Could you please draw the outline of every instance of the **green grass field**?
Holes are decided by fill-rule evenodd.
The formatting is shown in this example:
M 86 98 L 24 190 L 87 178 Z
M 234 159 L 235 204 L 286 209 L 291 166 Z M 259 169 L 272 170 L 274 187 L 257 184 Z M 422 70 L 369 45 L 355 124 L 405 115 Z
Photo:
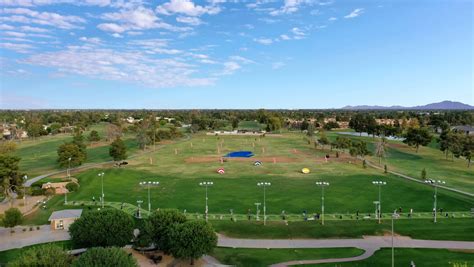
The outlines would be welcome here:
M 211 255 L 217 259 L 223 264 L 246 267 L 255 267 L 266 266 L 277 263 L 295 260 L 316 259 L 321 259 L 337 257 L 350 257 L 357 256 L 363 253 L 363 250 L 355 248 L 339 248 L 317 249 L 253 249 L 231 248 L 215 248 Z
M 439 150 L 434 139 L 429 146 L 419 148 L 419 152 L 400 141 L 388 141 L 386 156 L 382 161 L 381 167 L 386 164 L 390 170 L 421 179 L 421 172 L 424 167 L 427 172 L 427 177 L 433 179 L 441 179 L 447 182 L 446 186 L 456 188 L 470 193 L 474 193 L 474 167 L 468 168 L 466 159 L 452 159 L 450 155 L 447 160 L 445 154 Z M 327 137 L 334 141 L 337 136 L 344 136 L 356 140 L 363 140 L 369 143 L 369 149 L 375 152 L 375 143 L 379 142 L 379 138 L 351 136 L 352 135 L 342 135 L 335 132 L 328 132 Z M 367 158 L 378 165 L 379 159 L 373 156 Z
M 284 222 L 267 222 L 266 227 L 260 222 L 237 221 L 239 222 L 221 221 L 210 221 L 216 231 L 230 237 L 243 238 L 259 238 L 268 239 L 329 238 L 339 237 L 342 238 L 360 238 L 365 235 L 379 235 L 390 234 L 391 228 L 391 224 L 390 220 L 383 220 L 380 225 L 375 221 L 327 221 L 324 226 L 316 222 L 289 222 L 287 226 Z M 459 240 L 470 241 L 474 240 L 474 226 L 472 218 L 467 219 L 449 219 L 439 220 L 436 224 L 427 219 L 409 220 L 396 220 L 394 223 L 394 232 L 400 235 L 408 236 L 418 239 L 451 240 Z
M 429 267 L 433 266 L 448 267 L 469 267 L 474 266 L 474 251 L 464 251 L 440 249 L 412 249 L 406 248 L 400 249 L 396 248 L 395 251 L 395 266 L 405 267 L 410 265 L 412 261 L 418 267 Z M 383 266 L 391 266 L 391 249 L 382 249 L 378 251 L 371 257 L 365 260 L 354 262 L 311 265 L 302 265 L 305 266 L 311 266 L 342 267 L 349 266 L 360 267 Z
M 72 136 L 69 134 L 60 134 L 53 136 L 46 136 L 38 138 L 35 140 L 28 140 L 18 143 L 18 148 L 14 155 L 21 157 L 20 168 L 28 174 L 30 178 L 60 169 L 59 165 L 57 163 L 57 150 L 59 146 L 66 142 L 72 141 Z M 109 145 L 104 141 L 101 142 L 87 146 L 87 152 L 88 156 L 85 163 L 98 163 L 113 160 L 109 155 Z M 125 135 L 124 140 L 130 155 L 138 150 L 138 146 L 132 135 Z M 105 129 L 106 123 L 103 123 L 91 126 L 89 130 L 83 133 L 86 140 L 91 130 L 97 130 L 103 139 L 105 138 Z
M 375 213 L 373 201 L 378 200 L 378 188 L 372 184 L 372 180 L 384 180 L 388 184 L 382 188 L 382 209 L 387 219 L 392 211 L 401 207 L 405 214 L 412 208 L 416 214 L 423 211 L 428 218 L 433 206 L 433 187 L 413 182 L 370 168 L 363 169 L 361 162 L 345 155 L 336 160 L 334 151 L 316 150 L 301 133 L 286 133 L 274 137 L 232 136 L 211 136 L 197 134 L 188 139 L 164 142 L 156 151 L 134 157 L 125 168 L 90 169 L 76 175 L 81 185 L 78 191 L 68 194 L 69 201 L 89 201 L 94 197 L 98 202 L 101 192 L 101 179 L 96 174 L 105 171 L 104 184 L 105 201 L 136 205 L 136 200 L 144 200 L 142 207 L 147 208 L 147 190 L 138 184 L 142 181 L 160 181 L 160 186 L 151 189 L 152 208 L 175 208 L 186 212 L 192 218 L 197 214 L 203 214 L 205 203 L 205 189 L 197 185 L 203 181 L 213 181 L 214 185 L 209 190 L 209 211 L 214 217 L 213 223 L 219 231 L 229 233 L 242 231 L 264 235 L 268 232 L 241 221 L 223 226 L 227 222 L 215 220 L 219 215 L 229 215 L 230 210 L 242 217 L 249 212 L 253 215 L 256 211 L 254 203 L 263 201 L 263 190 L 256 185 L 260 180 L 273 183 L 266 191 L 267 214 L 271 215 L 273 220 L 280 221 L 278 216 L 283 210 L 298 222 L 291 222 L 288 228 L 296 236 L 304 236 L 299 231 L 309 231 L 306 235 L 311 237 L 358 236 L 365 234 L 382 234 L 386 229 L 386 224 L 378 225 L 372 221 L 355 221 L 355 212 L 360 211 L 360 217 Z M 451 237 L 464 240 L 467 236 L 455 229 L 468 229 L 473 217 L 469 219 L 440 219 L 440 224 L 432 225 L 428 219 L 400 220 L 401 234 L 447 239 Z M 474 205 L 474 198 L 443 190 L 438 190 L 438 206 L 449 212 L 465 212 L 466 216 Z M 310 215 L 321 212 L 321 190 L 314 183 L 323 180 L 331 183 L 325 190 L 325 214 L 338 214 L 327 218 L 328 222 L 322 235 L 317 222 L 302 222 L 301 212 L 306 211 Z M 51 211 L 65 208 L 62 195 L 49 200 L 46 209 L 42 209 L 28 217 L 27 223 L 38 224 L 45 223 Z M 220 157 L 230 151 L 249 150 L 254 152 L 255 158 L 220 161 Z M 291 235 L 285 230 L 277 230 L 273 237 Z M 310 174 L 301 174 L 303 166 L 312 169 Z M 253 165 L 253 160 L 262 160 L 264 165 L 257 167 Z M 215 170 L 224 166 L 226 173 L 220 176 Z M 328 163 L 324 159 L 325 154 L 332 155 Z M 438 233 L 424 231 L 423 226 Z M 345 220 L 337 220 L 341 214 Z M 449 224 L 459 226 L 452 229 Z M 435 231 L 441 229 L 450 231 Z

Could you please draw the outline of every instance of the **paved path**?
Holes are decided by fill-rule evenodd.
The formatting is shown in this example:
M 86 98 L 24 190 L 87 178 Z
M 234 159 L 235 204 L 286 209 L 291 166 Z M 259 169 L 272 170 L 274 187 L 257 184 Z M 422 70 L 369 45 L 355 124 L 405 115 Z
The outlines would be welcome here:
M 218 246 L 221 247 L 244 248 L 334 248 L 355 247 L 365 250 L 363 254 L 355 257 L 345 258 L 337 258 L 314 260 L 291 261 L 275 264 L 271 266 L 287 266 L 303 264 L 330 263 L 333 262 L 343 262 L 363 260 L 372 256 L 374 252 L 382 248 L 391 248 L 391 237 L 383 236 L 371 236 L 358 239 L 245 239 L 231 238 L 219 235 Z M 452 241 L 424 240 L 412 239 L 408 237 L 394 237 L 394 247 L 401 248 L 423 248 L 446 249 L 467 249 L 474 250 L 474 242 L 460 241 Z
M 62 230 L 57 230 L 55 231 L 51 230 L 50 225 L 40 225 L 40 230 L 36 230 L 36 226 L 33 226 L 34 231 L 29 231 L 29 227 L 25 226 L 19 226 L 14 228 L 15 233 L 11 234 L 10 232 L 10 228 L 6 228 L 0 227 L 0 251 L 8 250 L 21 247 L 44 243 L 67 240 L 70 239 L 69 232 Z M 24 233 L 22 230 L 26 228 L 27 229 Z
M 338 258 L 315 260 L 293 261 L 276 264 L 272 266 L 285 266 L 301 264 L 309 264 L 337 262 L 354 261 L 365 259 L 373 255 L 373 253 L 381 248 L 387 248 L 391 247 L 391 237 L 383 236 L 371 236 L 358 239 L 247 239 L 231 238 L 218 234 L 218 247 L 245 248 L 335 248 L 354 247 L 362 249 L 366 251 L 361 255 L 349 258 Z M 29 227 L 15 227 L 15 233 L 11 234 L 9 228 L 0 228 L 0 251 L 2 251 L 37 244 L 66 240 L 70 239 L 69 232 L 62 230 L 51 230 L 49 225 L 44 225 L 38 230 L 29 231 Z M 424 248 L 447 249 L 467 249 L 474 250 L 474 242 L 462 241 L 450 241 L 424 240 L 412 239 L 408 237 L 394 237 L 394 247 L 401 248 Z M 214 259 L 207 256 L 204 261 L 217 265 L 219 263 Z M 21 230 L 27 228 L 26 233 Z

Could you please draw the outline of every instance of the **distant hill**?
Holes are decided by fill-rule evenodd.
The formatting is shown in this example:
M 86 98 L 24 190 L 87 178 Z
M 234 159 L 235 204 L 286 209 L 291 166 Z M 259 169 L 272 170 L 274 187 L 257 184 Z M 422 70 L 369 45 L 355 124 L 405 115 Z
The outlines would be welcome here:
M 390 107 L 382 106 L 372 106 L 368 105 L 350 106 L 346 106 L 340 109 L 351 110 L 474 110 L 474 106 L 473 106 L 459 102 L 447 101 L 443 101 L 441 102 L 428 104 L 426 105 L 410 107 L 396 106 L 388 106 Z

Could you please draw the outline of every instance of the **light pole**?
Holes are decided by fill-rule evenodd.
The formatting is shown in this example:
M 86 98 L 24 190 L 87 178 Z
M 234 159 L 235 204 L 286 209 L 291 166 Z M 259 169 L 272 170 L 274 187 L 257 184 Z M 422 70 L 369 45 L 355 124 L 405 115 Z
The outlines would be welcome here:
M 256 204 L 256 220 L 259 221 L 259 211 L 260 213 L 259 206 L 262 204 L 260 203 L 254 203 L 255 206 Z
M 148 192 L 148 211 L 151 212 L 151 201 L 150 190 L 151 186 L 158 186 L 159 184 L 159 182 L 155 181 L 144 181 L 139 183 L 142 186 L 147 186 Z
M 322 181 L 320 182 L 316 182 L 316 185 L 321 187 L 322 192 L 321 196 L 321 200 L 322 208 L 321 206 L 322 216 L 322 225 L 324 225 L 324 187 L 329 186 L 329 183 L 327 182 Z
M 70 166 L 72 158 L 70 156 L 68 159 L 68 164 L 67 175 L 70 180 Z
M 394 267 L 394 219 L 400 218 L 399 217 L 399 215 L 395 212 L 394 212 L 391 217 L 391 239 L 392 257 L 392 267 Z
M 379 188 L 379 204 L 378 211 L 376 215 L 378 218 L 378 222 L 380 225 L 381 221 L 381 217 L 382 213 L 381 208 L 381 187 L 384 185 L 386 185 L 386 182 L 382 181 L 372 181 L 373 184 L 378 186 Z
M 27 202 L 26 199 L 26 188 L 25 184 L 23 184 L 23 189 L 24 193 L 23 197 L 24 201 L 24 205 L 25 207 Z M 26 175 L 23 176 L 24 183 L 26 182 L 28 178 L 28 176 Z
M 263 187 L 263 204 L 264 220 L 264 225 L 266 225 L 266 188 L 267 186 L 271 186 L 271 183 L 269 182 L 258 182 L 257 185 Z
M 437 188 L 439 184 L 444 184 L 447 182 L 440 180 L 436 180 L 428 179 L 424 181 L 429 184 L 431 184 L 434 188 L 434 206 L 433 210 L 434 214 L 434 223 L 438 222 L 437 221 Z
M 140 219 L 141 219 L 141 209 L 140 211 L 141 207 L 141 203 L 143 203 L 143 201 L 141 200 L 137 200 L 137 207 L 138 205 L 137 215 L 136 217 Z
M 101 177 L 101 189 L 102 193 L 101 198 L 101 207 L 104 208 L 104 197 L 105 197 L 104 193 L 103 182 L 103 178 L 105 174 L 104 172 L 100 173 L 97 175 Z
M 205 215 L 206 223 L 208 220 L 208 187 L 213 185 L 213 182 L 200 182 L 199 185 L 205 187 Z

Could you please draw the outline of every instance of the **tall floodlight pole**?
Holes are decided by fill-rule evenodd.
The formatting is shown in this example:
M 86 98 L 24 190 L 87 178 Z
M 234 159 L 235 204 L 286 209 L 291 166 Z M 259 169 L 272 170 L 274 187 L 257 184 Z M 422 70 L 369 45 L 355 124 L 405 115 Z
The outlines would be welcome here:
M 159 182 L 155 181 L 144 181 L 139 183 L 142 186 L 147 186 L 148 192 L 148 211 L 151 212 L 151 197 L 150 190 L 151 186 L 158 186 L 159 184 Z
M 199 185 L 205 187 L 205 215 L 206 223 L 208 220 L 208 187 L 213 185 L 213 182 L 200 182 Z
M 382 181 L 372 181 L 373 184 L 378 186 L 379 190 L 379 204 L 378 213 L 376 215 L 378 218 L 378 222 L 380 225 L 381 221 L 382 214 L 381 207 L 381 187 L 384 185 L 386 185 L 386 182 Z
M 399 215 L 395 212 L 394 212 L 391 217 L 391 242 L 392 256 L 391 254 L 392 267 L 394 267 L 394 219 L 400 218 L 399 217 Z
M 329 186 L 329 183 L 327 182 L 322 181 L 320 182 L 316 182 L 316 185 L 321 187 L 322 192 L 321 197 L 321 203 L 322 219 L 322 225 L 324 225 L 324 187 Z
M 68 164 L 67 175 L 70 180 L 70 166 L 72 158 L 70 156 L 68 159 Z
M 24 182 L 23 185 L 23 192 L 24 190 L 23 194 L 24 192 L 23 196 L 24 202 L 24 206 L 26 206 L 26 189 L 25 182 L 27 181 L 28 177 L 29 176 L 25 175 L 23 177 Z
M 437 221 L 437 188 L 439 184 L 444 184 L 447 182 L 440 180 L 436 180 L 428 179 L 424 181 L 429 184 L 431 184 L 434 188 L 434 206 L 433 210 L 434 214 L 434 223 L 438 222 Z
M 266 188 L 267 186 L 271 186 L 271 183 L 269 182 L 259 182 L 258 181 L 257 186 L 263 187 L 263 204 L 264 220 L 264 225 L 266 225 Z
M 104 197 L 105 197 L 104 193 L 103 182 L 103 178 L 105 174 L 106 173 L 102 172 L 97 175 L 101 177 L 101 193 L 102 191 L 101 198 L 101 207 L 104 208 Z

